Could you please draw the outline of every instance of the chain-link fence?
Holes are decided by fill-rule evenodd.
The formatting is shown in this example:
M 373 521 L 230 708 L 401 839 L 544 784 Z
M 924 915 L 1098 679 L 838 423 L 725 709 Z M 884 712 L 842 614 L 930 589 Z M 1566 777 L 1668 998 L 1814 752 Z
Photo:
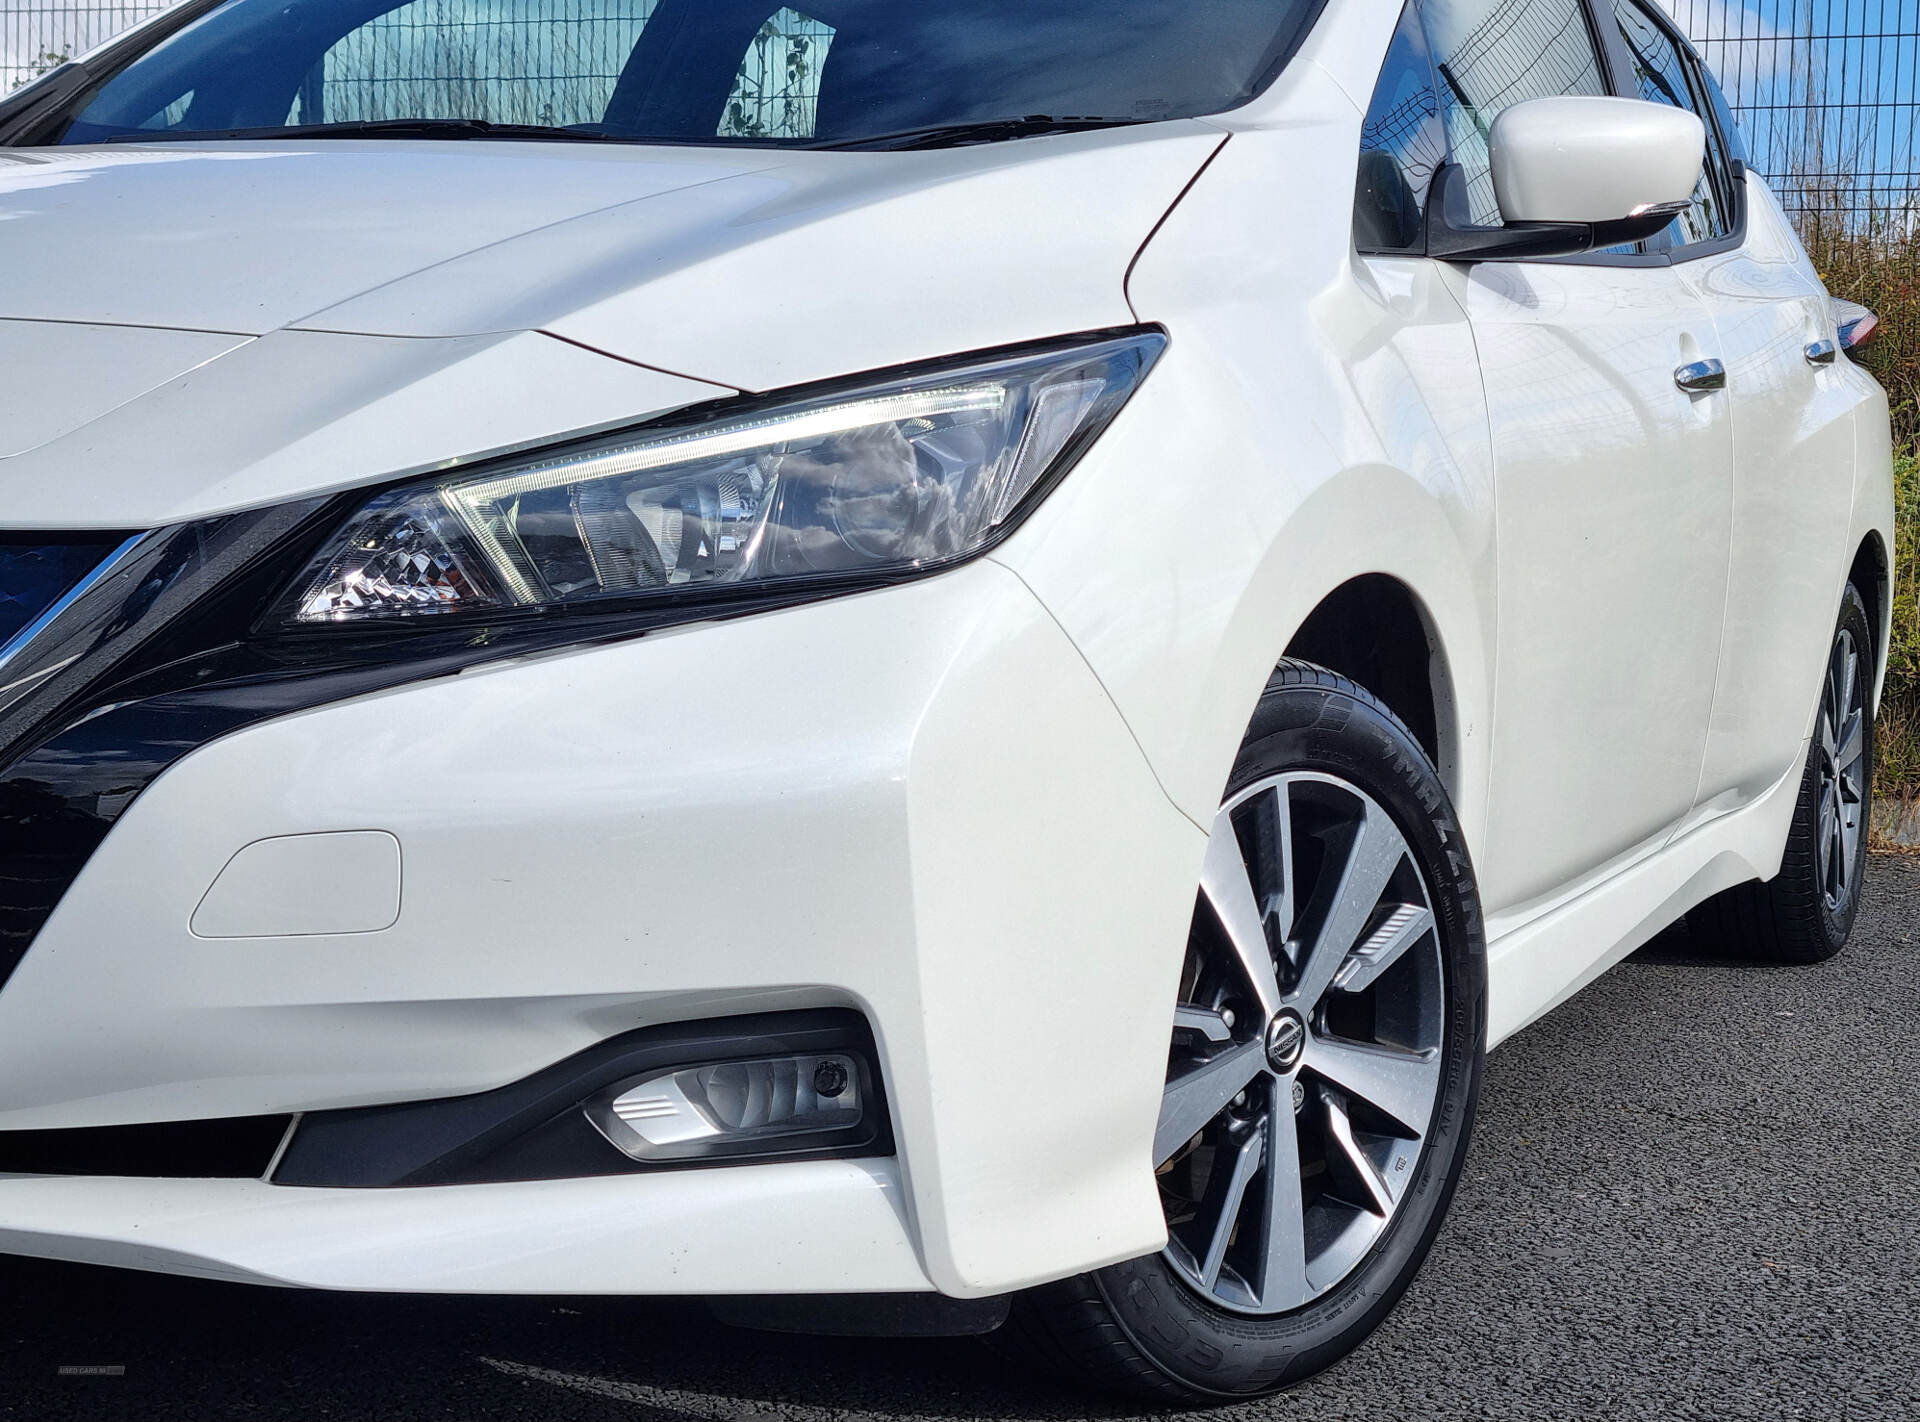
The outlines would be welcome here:
M 1920 0 L 1664 0 L 1722 80 L 1742 123 L 1754 163 L 1772 182 L 1789 211 L 1862 220 L 1911 217 L 1920 164 Z M 0 93 L 167 7 L 171 0 L 122 0 L 118 3 L 12 4 L 0 0 Z M 788 66 L 806 64 L 816 77 L 824 39 L 794 27 L 797 46 L 785 33 L 755 61 L 766 74 L 735 98 L 747 100 L 728 119 L 740 132 L 783 130 L 793 98 Z M 617 70 L 618 55 L 600 53 L 628 17 L 603 4 L 530 0 L 554 32 L 542 42 L 558 61 L 583 48 L 595 64 Z M 398 29 L 411 22 L 398 9 L 375 27 Z M 396 75 L 393 80 L 445 85 L 449 77 Z M 636 21 L 653 8 L 644 0 L 630 10 Z

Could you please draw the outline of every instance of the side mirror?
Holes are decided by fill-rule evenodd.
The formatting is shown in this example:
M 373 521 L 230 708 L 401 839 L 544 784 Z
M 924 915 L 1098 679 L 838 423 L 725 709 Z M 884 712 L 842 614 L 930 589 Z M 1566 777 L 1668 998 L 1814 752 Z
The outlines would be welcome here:
M 1704 166 L 1704 123 L 1687 109 L 1614 97 L 1558 97 L 1525 101 L 1499 113 L 1487 137 L 1493 185 L 1504 225 L 1496 228 L 1473 227 L 1468 212 L 1464 172 L 1451 164 L 1437 176 L 1435 200 L 1429 203 L 1428 255 L 1451 260 L 1492 260 L 1574 254 L 1644 239 L 1662 230 L 1691 200 Z

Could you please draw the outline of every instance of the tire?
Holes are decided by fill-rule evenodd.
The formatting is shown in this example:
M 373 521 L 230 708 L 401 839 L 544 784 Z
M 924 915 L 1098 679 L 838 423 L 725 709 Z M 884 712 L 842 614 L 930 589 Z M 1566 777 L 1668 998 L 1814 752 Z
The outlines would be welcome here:
M 1779 963 L 1808 964 L 1829 960 L 1847 944 L 1864 891 L 1873 771 L 1874 726 L 1866 705 L 1877 664 L 1871 625 L 1859 591 L 1850 582 L 1845 588 L 1812 737 L 1780 871 L 1773 879 L 1742 884 L 1713 897 L 1686 915 L 1688 930 L 1697 943 L 1729 956 Z
M 1016 1298 L 1003 1342 L 1017 1359 L 1155 1403 L 1214 1403 L 1274 1392 L 1322 1370 L 1355 1348 L 1395 1305 L 1430 1250 L 1462 1168 L 1477 1101 L 1485 1046 L 1485 949 L 1479 902 L 1464 839 L 1436 770 L 1404 725 L 1368 692 L 1326 669 L 1289 660 L 1270 679 L 1237 760 L 1210 846 L 1183 974 L 1155 1157 L 1170 1230 L 1165 1251 L 1030 1291 Z M 1224 1096 L 1246 1071 L 1254 1074 L 1236 1096 Z

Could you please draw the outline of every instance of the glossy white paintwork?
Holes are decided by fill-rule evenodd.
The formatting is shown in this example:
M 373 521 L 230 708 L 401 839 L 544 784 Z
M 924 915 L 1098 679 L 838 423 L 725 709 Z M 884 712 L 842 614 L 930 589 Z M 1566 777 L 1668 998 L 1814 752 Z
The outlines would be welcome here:
M 398 919 L 403 891 L 401 846 L 397 838 L 385 830 L 345 830 L 265 837 L 246 845 L 224 866 L 191 915 L 190 931 L 202 938 L 277 938 L 378 932 L 391 927 Z
M 1074 475 L 996 556 L 1025 577 L 1074 637 L 1152 758 L 1169 794 L 1196 822 L 1209 823 L 1254 702 L 1294 631 L 1329 590 L 1362 573 L 1388 572 L 1418 591 L 1444 662 L 1451 695 L 1443 738 L 1449 781 L 1471 834 L 1482 824 L 1494 583 L 1492 476 L 1481 382 L 1454 272 L 1420 260 L 1352 258 L 1347 207 L 1298 203 L 1298 193 L 1352 180 L 1346 150 L 1358 147 L 1359 112 L 1325 73 L 1306 67 L 1284 75 L 1290 124 L 1236 135 L 1143 253 L 1127 288 L 1141 319 L 1166 323 L 1174 344 L 1143 393 Z M 1302 270 L 1302 251 L 1324 253 L 1324 270 Z M 1345 536 L 1355 518 L 1367 522 L 1366 540 Z
M 1824 645 L 1854 551 L 1893 528 L 1885 399 L 1857 367 L 1807 368 L 1799 344 L 1831 324 L 1817 283 L 1757 177 L 1743 246 L 1679 266 L 1477 265 L 1354 255 L 1349 204 L 1361 123 L 1399 0 L 1332 5 L 1277 84 L 1217 119 L 922 153 L 860 154 L 421 143 L 160 146 L 0 153 L 0 354 L 8 363 L 0 528 L 142 528 L 420 473 L 728 396 L 1011 342 L 1152 322 L 1172 341 L 1144 388 L 1067 480 L 987 559 L 890 590 L 484 668 L 255 726 L 192 753 L 133 802 L 0 993 L 0 1130 L 298 1111 L 484 1090 L 636 1025 L 775 1008 L 852 1005 L 873 1020 L 899 1143 L 898 1159 L 457 1189 L 333 1192 L 228 1182 L 0 1180 L 0 1248 L 330 1287 L 666 1292 L 1010 1289 L 1161 1247 L 1151 1152 L 1173 998 L 1207 832 L 1258 692 L 1304 619 L 1344 581 L 1384 573 L 1412 592 L 1429 635 L 1441 774 L 1459 810 L 1487 904 L 1493 1041 L 1544 1012 L 1710 892 L 1778 868 Z M 196 918 L 246 846 L 332 833 L 393 836 L 403 865 L 399 917 L 384 928 L 263 914 L 276 863 L 237 898 L 254 920 Z M 1672 371 L 1702 356 L 1726 360 L 1728 391 L 1686 396 Z
M 25 453 L 69 435 L 116 409 L 244 344 L 243 338 L 213 333 L 0 319 L 0 369 L 6 370 L 5 419 L 0 429 L 0 461 Z
M 307 318 L 308 327 L 408 336 L 450 335 L 534 326 L 608 353 L 711 381 L 759 390 L 856 373 L 896 363 L 1133 322 L 1118 279 L 1155 223 L 1222 140 L 1219 132 L 1198 122 L 1060 136 L 1025 145 L 985 145 L 914 154 L 762 152 L 763 170 L 550 227 L 480 250 Z M 1001 214 L 1017 234 L 1019 260 L 981 237 L 977 214 Z
M 510 1082 L 607 1036 L 646 1024 L 781 1007 L 857 1005 L 874 1020 L 925 1268 L 950 1293 L 980 1292 L 1158 1248 L 1163 1227 L 1149 1159 L 1168 1020 L 1205 835 L 1171 806 L 1087 666 L 1025 586 L 986 561 L 942 578 L 882 593 L 471 672 L 257 726 L 198 750 L 130 806 L 0 994 L 0 1129 L 290 1111 L 470 1092 Z M 377 827 L 399 838 L 406 868 L 401 918 L 385 932 L 253 939 L 195 937 L 189 920 L 238 845 L 280 835 Z M 86 1001 L 85 1033 L 59 1005 Z
M 931 1287 L 915 1256 L 895 1161 L 889 1160 L 790 1163 L 700 1171 L 694 1178 L 661 1175 L 382 1191 L 278 1188 L 258 1181 L 0 1176 L 0 1251 L 242 1282 L 370 1291 L 586 1294 L 630 1293 L 637 1278 L 656 1294 L 760 1293 L 769 1277 L 802 1280 L 822 1292 L 910 1292 Z
M 426 267 L 572 218 L 754 171 L 769 154 L 724 155 L 701 149 L 590 151 L 559 144 L 444 144 L 426 163 L 418 145 L 363 141 L 285 148 L 274 145 L 169 145 L 0 151 L 0 316 L 263 334 Z
M 1836 613 L 1830 592 L 1846 571 L 1860 537 L 1850 537 L 1857 490 L 1869 495 L 1887 487 L 1884 471 L 1855 463 L 1853 445 L 1856 411 L 1879 412 L 1885 398 L 1863 370 L 1843 358 L 1819 368 L 1804 360 L 1807 345 L 1836 338 L 1828 296 L 1764 183 L 1749 179 L 1749 235 L 1741 248 L 1677 267 L 1701 297 L 1715 321 L 1718 354 L 1727 362 L 1738 480 L 1726 619 L 1707 755 L 1700 780 L 1699 813 L 1706 815 L 1752 800 L 1797 761 L 1793 742 L 1810 731 L 1822 673 L 1819 655 L 1833 635 Z
M 242 342 L 229 352 L 22 454 L 0 461 L 0 505 L 14 527 L 153 527 L 405 474 L 425 473 L 485 454 L 526 448 L 578 430 L 605 428 L 732 393 L 729 389 L 610 359 L 536 331 L 438 340 L 282 331 Z M 87 368 L 116 365 L 116 329 L 45 324 L 75 356 L 67 372 L 84 389 Z
M 1499 614 L 1489 827 L 1477 859 L 1484 903 L 1492 914 L 1544 897 L 1578 877 L 1662 843 L 1692 806 L 1706 734 L 1725 596 L 1735 477 L 1728 395 L 1689 395 L 1675 386 L 1675 369 L 1712 352 L 1716 335 L 1709 315 L 1675 268 L 1529 263 L 1477 265 L 1468 280 L 1467 307 L 1481 352 L 1497 476 Z
M 1618 97 L 1569 96 L 1529 100 L 1501 110 L 1490 127 L 1488 141 L 1492 181 L 1501 215 L 1509 222 L 1604 222 L 1620 220 L 1652 208 L 1688 201 L 1700 180 L 1705 148 L 1705 126 L 1697 115 L 1674 106 Z

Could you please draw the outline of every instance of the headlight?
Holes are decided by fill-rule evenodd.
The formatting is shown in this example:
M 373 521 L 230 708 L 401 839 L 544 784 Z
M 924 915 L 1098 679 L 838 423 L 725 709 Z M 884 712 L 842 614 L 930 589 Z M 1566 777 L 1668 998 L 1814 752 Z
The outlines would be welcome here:
M 1115 415 L 1165 346 L 1165 336 L 1149 332 L 932 372 L 759 408 L 749 415 L 536 457 L 514 466 L 416 484 L 372 497 L 297 583 L 286 616 L 302 624 L 550 606 L 712 587 L 930 570 L 978 552 L 1074 461 Z

